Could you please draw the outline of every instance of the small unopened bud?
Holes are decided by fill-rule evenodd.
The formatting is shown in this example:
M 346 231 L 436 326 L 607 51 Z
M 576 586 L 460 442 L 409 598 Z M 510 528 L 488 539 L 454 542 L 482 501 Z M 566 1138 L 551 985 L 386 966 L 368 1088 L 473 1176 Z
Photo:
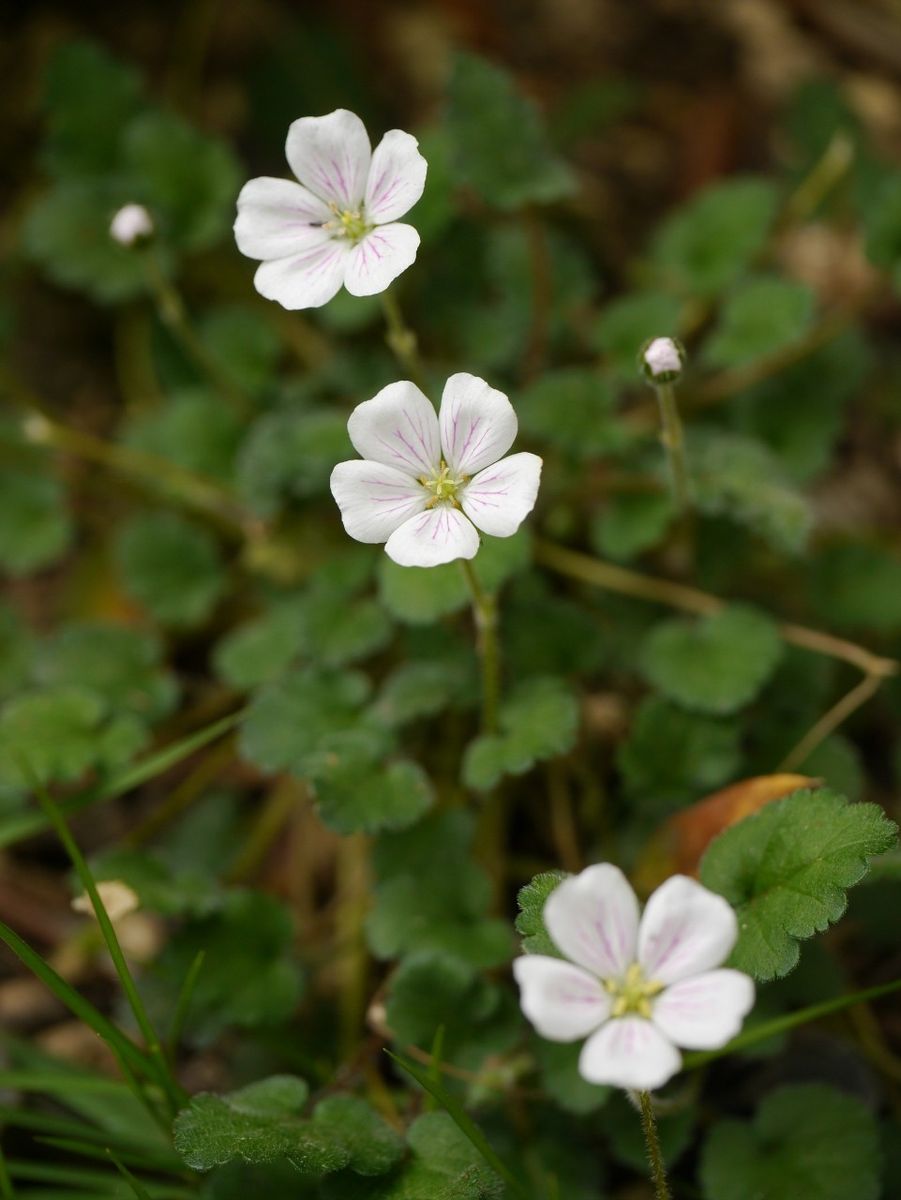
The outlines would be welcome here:
M 112 219 L 110 226 L 110 236 L 122 246 L 131 247 L 142 241 L 149 239 L 154 234 L 154 224 L 151 216 L 147 209 L 139 204 L 132 203 L 124 206 L 117 211 Z
M 103 905 L 111 922 L 115 923 L 136 910 L 140 905 L 140 899 L 131 887 L 119 880 L 97 882 L 97 890 Z M 87 893 L 83 893 L 71 901 L 74 911 L 88 915 L 95 915 L 91 900 Z
M 669 337 L 658 337 L 646 343 L 641 352 L 640 359 L 641 367 L 650 382 L 656 384 L 671 383 L 678 379 L 683 367 L 684 359 L 684 349 L 676 339 Z
M 53 440 L 53 427 L 51 422 L 40 413 L 34 412 L 27 415 L 22 422 L 22 431 L 27 441 L 36 444 L 46 444 Z

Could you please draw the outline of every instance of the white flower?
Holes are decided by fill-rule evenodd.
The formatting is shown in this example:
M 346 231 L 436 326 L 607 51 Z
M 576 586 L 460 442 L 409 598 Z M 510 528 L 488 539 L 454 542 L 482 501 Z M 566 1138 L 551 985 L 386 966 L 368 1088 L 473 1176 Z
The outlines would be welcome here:
M 566 1043 L 587 1037 L 579 1058 L 579 1073 L 589 1082 L 639 1090 L 658 1089 L 682 1067 L 678 1047 L 709 1050 L 726 1044 L 738 1031 L 755 998 L 751 978 L 733 969 L 716 969 L 728 956 L 739 933 L 734 911 L 724 899 L 686 876 L 674 875 L 653 893 L 640 920 L 637 896 L 620 870 L 611 864 L 598 864 L 564 880 L 548 897 L 543 914 L 547 932 L 569 961 L 538 955 L 523 956 L 513 963 L 524 1013 L 543 1037 Z
M 154 231 L 154 224 L 151 216 L 146 208 L 138 204 L 130 203 L 119 209 L 112 218 L 109 231 L 112 238 L 120 244 L 127 247 L 132 247 L 137 241 L 150 237 Z
M 363 296 L 381 292 L 415 260 L 420 238 L 413 226 L 397 222 L 421 197 L 428 167 L 412 135 L 397 129 L 387 132 L 373 154 L 365 127 L 358 116 L 340 108 L 327 116 L 298 118 L 289 128 L 285 157 L 300 183 L 267 176 L 251 180 L 241 189 L 234 231 L 240 252 L 262 262 L 253 280 L 259 293 L 291 310 L 327 304 L 343 284 L 352 295 Z
M 642 351 L 642 361 L 649 376 L 654 380 L 670 381 L 681 373 L 683 362 L 683 355 L 679 345 L 672 337 L 659 337 L 650 341 Z
M 402 566 L 430 567 L 461 558 L 472 559 L 479 547 L 479 530 L 496 537 L 511 537 L 534 506 L 543 460 L 528 452 L 503 457 L 514 441 L 519 423 L 507 397 L 476 376 L 459 372 L 446 381 L 439 414 L 418 387 L 408 380 L 392 384 L 355 408 L 348 422 L 349 437 L 362 459 L 338 463 L 329 481 L 347 533 L 360 542 L 385 543 L 388 556 Z

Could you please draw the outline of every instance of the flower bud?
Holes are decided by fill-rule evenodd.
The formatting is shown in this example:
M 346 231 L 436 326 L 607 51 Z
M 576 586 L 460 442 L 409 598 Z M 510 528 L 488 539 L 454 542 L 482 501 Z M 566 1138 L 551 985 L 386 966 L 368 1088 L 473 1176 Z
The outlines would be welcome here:
M 684 362 L 684 350 L 679 341 L 670 337 L 658 337 L 647 342 L 642 349 L 640 356 L 641 367 L 651 384 L 661 384 L 672 383 L 680 376 Z
M 109 231 L 112 238 L 122 246 L 131 247 L 150 238 L 154 232 L 154 224 L 151 216 L 146 208 L 139 204 L 131 203 L 125 205 L 117 211 L 112 219 Z

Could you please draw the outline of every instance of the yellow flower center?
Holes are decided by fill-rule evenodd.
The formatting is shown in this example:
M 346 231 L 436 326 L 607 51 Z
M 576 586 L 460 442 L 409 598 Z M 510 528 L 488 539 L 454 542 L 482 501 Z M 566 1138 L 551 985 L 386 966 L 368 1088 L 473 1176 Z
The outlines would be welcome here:
M 456 493 L 468 482 L 468 477 L 454 478 L 447 463 L 442 458 L 438 474 L 431 478 L 424 475 L 419 477 L 418 482 L 428 491 L 432 493 L 425 507 L 430 508 L 439 503 L 448 503 L 457 508 L 461 507 Z
M 364 237 L 373 227 L 365 218 L 362 208 L 357 210 L 340 210 L 334 200 L 328 205 L 335 217 L 323 227 L 334 236 L 346 238 L 355 243 Z
M 604 981 L 604 987 L 613 998 L 612 1017 L 620 1017 L 633 1014 L 650 1019 L 652 1011 L 651 1000 L 662 991 L 665 985 L 659 981 L 646 979 L 639 963 L 632 963 L 621 979 L 609 979 Z

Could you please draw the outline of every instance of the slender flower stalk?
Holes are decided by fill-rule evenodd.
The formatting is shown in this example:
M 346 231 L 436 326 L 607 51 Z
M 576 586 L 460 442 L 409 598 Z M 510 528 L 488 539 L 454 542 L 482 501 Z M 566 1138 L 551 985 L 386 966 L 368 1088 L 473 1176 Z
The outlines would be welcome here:
M 681 373 L 683 361 L 682 347 L 672 338 L 662 337 L 651 340 L 642 351 L 641 364 L 646 377 L 656 391 L 661 417 L 661 439 L 667 455 L 673 497 L 680 512 L 685 514 L 690 506 L 689 478 L 686 460 L 683 429 L 676 401 L 674 386 Z
M 485 734 L 496 734 L 500 693 L 500 659 L 498 637 L 498 612 L 496 598 L 483 589 L 471 562 L 461 558 L 461 567 L 472 597 L 473 614 L 478 638 L 478 651 L 481 664 L 482 680 L 482 729 Z
M 637 1094 L 643 1130 L 656 1200 L 670 1200 L 671 1196 L 665 1173 L 665 1166 L 658 1134 L 652 1100 L 649 1092 L 643 1090 Z
M 411 378 L 422 390 L 425 385 L 424 368 L 419 354 L 416 335 L 407 323 L 393 291 L 390 288 L 381 293 L 381 301 L 387 327 L 386 342 L 399 363 L 408 371 Z

